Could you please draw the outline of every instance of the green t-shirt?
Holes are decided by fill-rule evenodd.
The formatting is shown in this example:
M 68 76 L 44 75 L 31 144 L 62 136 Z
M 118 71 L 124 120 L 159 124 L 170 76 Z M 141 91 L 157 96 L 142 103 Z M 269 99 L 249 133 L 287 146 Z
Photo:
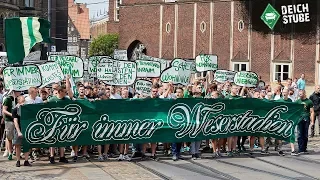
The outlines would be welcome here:
M 192 98 L 193 97 L 189 91 L 188 90 L 184 90 L 184 98 Z
M 225 99 L 240 99 L 242 97 L 237 95 L 233 96 L 230 94 L 226 96 Z
M 64 97 L 61 99 L 60 100 L 57 96 L 53 96 L 47 101 L 50 102 L 56 102 L 67 101 L 71 101 L 69 98 L 65 97 Z
M 282 98 L 276 101 L 279 102 L 294 102 L 289 98 L 286 100 Z
M 7 106 L 7 108 L 8 106 L 7 111 L 11 113 L 14 105 L 13 106 L 14 101 L 11 99 L 15 99 L 11 96 L 7 97 L 6 97 L 3 102 L 3 106 Z M 13 121 L 13 118 L 11 116 L 3 115 L 6 122 L 7 121 Z
M 302 117 L 306 118 L 310 118 L 310 109 L 313 108 L 313 104 L 311 100 L 307 98 L 303 100 L 299 99 L 296 101 L 296 103 L 301 104 L 305 105 L 304 106 L 304 111 L 302 115 Z

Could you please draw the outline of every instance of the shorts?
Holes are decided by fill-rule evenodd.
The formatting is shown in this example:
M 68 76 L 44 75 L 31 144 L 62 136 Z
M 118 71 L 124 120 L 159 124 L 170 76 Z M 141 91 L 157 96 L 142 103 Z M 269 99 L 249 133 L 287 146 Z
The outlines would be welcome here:
M 18 131 L 14 130 L 14 136 L 13 141 L 13 145 L 22 145 L 22 137 L 19 137 L 17 132 Z
M 8 140 L 12 140 L 14 137 L 14 128 L 15 130 L 14 126 L 14 122 L 10 121 L 5 121 L 5 125 L 6 137 Z

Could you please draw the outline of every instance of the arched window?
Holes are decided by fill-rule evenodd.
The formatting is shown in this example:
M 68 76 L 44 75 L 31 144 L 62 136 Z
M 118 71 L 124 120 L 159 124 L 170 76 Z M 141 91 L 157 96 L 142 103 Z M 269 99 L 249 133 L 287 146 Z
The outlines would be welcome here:
M 171 24 L 168 22 L 166 25 L 166 32 L 169 33 L 170 33 L 171 29 Z
M 240 20 L 238 23 L 238 29 L 241 33 L 244 29 L 244 24 L 243 20 Z
M 200 24 L 200 30 L 203 34 L 206 30 L 206 24 L 203 20 Z

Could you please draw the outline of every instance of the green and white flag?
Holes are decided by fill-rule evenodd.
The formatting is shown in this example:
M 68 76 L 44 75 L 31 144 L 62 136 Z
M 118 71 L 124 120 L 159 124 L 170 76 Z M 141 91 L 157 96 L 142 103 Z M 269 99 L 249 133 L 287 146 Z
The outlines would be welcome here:
M 38 43 L 41 42 L 51 43 L 49 32 L 50 26 L 50 22 L 44 19 L 41 19 L 37 17 L 18 17 L 14 18 L 5 19 L 5 36 L 7 55 L 9 65 L 15 63 L 22 61 L 30 52 L 33 46 Z

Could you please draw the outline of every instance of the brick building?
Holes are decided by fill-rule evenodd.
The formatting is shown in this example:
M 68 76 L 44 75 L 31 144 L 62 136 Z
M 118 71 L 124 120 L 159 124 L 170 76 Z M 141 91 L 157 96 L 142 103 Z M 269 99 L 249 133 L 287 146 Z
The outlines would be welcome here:
M 86 5 L 87 4 L 76 3 L 72 0 L 68 0 L 68 13 L 69 17 L 68 22 L 68 48 L 67 52 L 71 54 L 71 55 L 75 55 L 79 56 L 84 59 L 86 59 L 88 55 L 88 49 L 90 38 L 90 27 L 89 14 L 89 10 Z
M 110 0 L 110 5 L 109 17 L 116 20 L 119 13 L 119 18 L 120 49 L 128 49 L 128 57 L 136 47 L 142 44 L 146 47 L 145 54 L 166 59 L 181 58 L 195 58 L 199 53 L 214 54 L 218 55 L 219 68 L 222 69 L 254 71 L 261 75 L 263 80 L 274 82 L 279 78 L 284 81 L 289 77 L 299 77 L 302 72 L 306 74 L 307 83 L 319 83 L 320 80 L 319 75 L 319 44 L 315 43 L 319 40 L 319 33 L 306 42 L 287 35 L 262 34 L 252 30 L 251 19 L 247 16 L 243 15 L 244 8 L 240 2 L 228 0 L 224 1 L 208 0 L 195 1 L 185 0 L 123 0 L 118 2 L 122 4 L 119 7 L 116 0 Z

